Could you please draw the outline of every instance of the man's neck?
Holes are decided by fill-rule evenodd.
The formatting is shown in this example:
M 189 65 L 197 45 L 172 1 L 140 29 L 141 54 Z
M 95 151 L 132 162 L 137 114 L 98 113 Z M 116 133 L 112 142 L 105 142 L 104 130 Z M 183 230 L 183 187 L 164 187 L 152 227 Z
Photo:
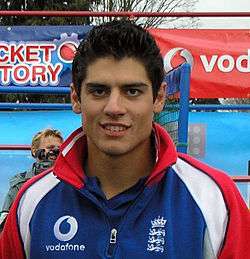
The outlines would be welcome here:
M 150 140 L 148 140 L 140 146 L 128 153 L 123 155 L 117 156 L 110 156 L 105 154 L 99 150 L 95 149 L 94 148 L 94 152 L 88 151 L 88 156 L 85 170 L 88 176 L 96 176 L 100 181 L 102 190 L 106 196 L 107 200 L 129 188 L 135 184 L 141 178 L 149 175 L 153 168 L 154 164 L 154 151 L 151 145 Z

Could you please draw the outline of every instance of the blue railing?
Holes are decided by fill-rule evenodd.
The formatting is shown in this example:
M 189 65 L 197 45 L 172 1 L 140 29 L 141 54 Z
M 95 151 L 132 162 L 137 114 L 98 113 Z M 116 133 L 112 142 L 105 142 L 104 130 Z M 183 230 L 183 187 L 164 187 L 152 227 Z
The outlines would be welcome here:
M 205 104 L 203 105 L 189 105 L 189 109 L 190 111 L 194 110 L 199 111 L 203 111 L 220 110 L 250 110 L 250 104 L 246 104 L 232 105 L 219 105 Z
M 20 87 L 16 86 L 5 86 L 7 87 L 2 86 L 1 88 L 0 86 L 0 93 L 25 93 L 30 94 L 28 93 L 34 94 L 38 94 L 36 93 L 43 94 L 69 94 L 70 92 L 70 88 L 68 87 L 29 87 L 24 86 Z
M 21 110 L 25 109 L 30 110 L 71 110 L 72 108 L 72 107 L 70 103 L 11 103 L 7 102 L 5 103 L 0 103 L 0 110 Z
M 49 104 L 43 103 L 11 103 L 7 102 L 5 103 L 0 103 L 0 110 L 13 109 L 21 109 L 42 110 L 44 109 L 49 110 L 71 110 L 72 107 L 70 103 L 64 104 L 66 103 L 47 103 Z M 211 105 L 189 105 L 189 111 L 202 111 L 221 110 L 250 110 L 250 104 L 240 105 L 213 105 L 209 104 Z M 173 108 L 173 105 L 170 106 Z

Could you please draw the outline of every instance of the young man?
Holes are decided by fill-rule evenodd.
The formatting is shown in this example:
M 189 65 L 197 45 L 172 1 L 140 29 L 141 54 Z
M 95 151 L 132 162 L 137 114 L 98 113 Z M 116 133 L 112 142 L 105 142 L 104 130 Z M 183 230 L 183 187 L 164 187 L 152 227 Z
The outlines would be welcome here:
M 161 111 L 164 104 L 165 86 L 163 79 L 163 61 L 155 41 L 145 30 L 127 21 L 114 21 L 94 28 L 89 34 L 87 39 L 80 44 L 73 63 L 73 82 L 71 96 L 74 112 L 82 114 L 83 126 L 72 134 L 64 143 L 53 170 L 41 174 L 30 180 L 22 189 L 13 205 L 0 240 L 1 258 L 87 258 L 91 259 L 104 258 L 150 258 L 199 259 L 203 258 L 238 259 L 249 258 L 250 250 L 249 212 L 234 184 L 228 176 L 183 154 L 178 154 L 167 132 L 158 125 L 152 124 L 153 114 Z
M 49 128 L 39 132 L 33 137 L 31 145 L 31 155 L 37 160 L 33 164 L 31 169 L 22 173 L 17 174 L 10 179 L 10 187 L 6 196 L 2 209 L 0 213 L 0 231 L 2 231 L 6 218 L 9 212 L 11 206 L 18 192 L 21 188 L 24 183 L 28 180 L 34 176 L 51 167 L 52 167 L 59 153 L 59 148 L 63 141 L 63 138 L 60 132 L 56 130 Z

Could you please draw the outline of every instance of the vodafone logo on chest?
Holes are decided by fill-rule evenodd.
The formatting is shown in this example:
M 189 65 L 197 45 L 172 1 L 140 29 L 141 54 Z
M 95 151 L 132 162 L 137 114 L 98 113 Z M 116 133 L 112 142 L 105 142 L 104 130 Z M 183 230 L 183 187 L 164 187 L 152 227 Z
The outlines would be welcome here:
M 77 232 L 78 228 L 78 224 L 75 218 L 71 216 L 66 215 L 59 218 L 56 222 L 54 226 L 54 234 L 57 239 L 61 241 L 68 241 L 72 239 L 75 235 Z M 69 225 L 69 229 L 66 233 L 62 233 L 60 229 L 61 224 L 65 221 Z
M 72 240 L 76 235 L 78 231 L 78 223 L 75 217 L 68 215 L 64 215 L 66 216 L 61 216 L 55 223 L 53 228 L 54 236 L 56 237 L 57 243 L 45 244 L 45 251 L 50 253 L 53 252 L 53 253 L 60 252 L 80 252 L 80 253 L 85 251 L 86 247 L 85 245 L 76 241 L 72 242 Z

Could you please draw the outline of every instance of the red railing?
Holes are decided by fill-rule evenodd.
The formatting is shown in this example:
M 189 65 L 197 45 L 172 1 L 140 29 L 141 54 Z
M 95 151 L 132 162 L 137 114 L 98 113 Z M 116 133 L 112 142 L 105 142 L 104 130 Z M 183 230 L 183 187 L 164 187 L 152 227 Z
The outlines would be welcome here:
M 0 145 L 0 150 L 30 150 L 31 148 L 31 146 L 29 145 Z
M 232 178 L 234 182 L 239 183 L 250 183 L 250 176 L 246 176 L 248 175 L 244 176 L 231 176 L 231 178 Z
M 50 16 L 55 17 L 91 17 L 131 17 L 129 18 L 138 17 L 250 17 L 250 12 L 130 12 L 126 11 L 114 12 L 104 12 L 82 11 L 30 11 L 24 10 L 26 11 L 14 10 L 0 10 L 0 16 L 39 16 L 46 17 Z

